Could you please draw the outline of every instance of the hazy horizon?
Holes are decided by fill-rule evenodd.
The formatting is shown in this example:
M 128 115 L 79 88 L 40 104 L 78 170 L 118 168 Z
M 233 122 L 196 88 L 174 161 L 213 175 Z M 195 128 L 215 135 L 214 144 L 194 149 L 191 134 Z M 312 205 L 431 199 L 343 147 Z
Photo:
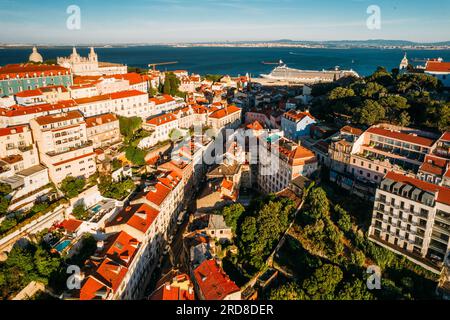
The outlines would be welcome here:
M 49 0 L 0 0 L 0 42 L 7 44 L 67 45 L 97 43 L 106 44 L 151 44 L 254 41 L 271 41 L 279 39 L 292 39 L 296 41 L 337 41 L 342 40 L 357 41 L 374 39 L 397 40 L 430 43 L 449 41 L 450 20 L 448 16 L 450 9 L 450 1 L 442 0 L 431 0 L 427 2 L 416 0 L 344 0 L 340 1 L 322 0 L 313 2 L 302 0 L 137 0 L 126 3 L 118 0 L 102 1 L 73 0 L 56 2 Z M 67 21 L 72 15 L 66 11 L 72 5 L 76 5 L 80 10 L 80 29 L 72 30 L 67 29 Z M 369 29 L 366 22 L 372 14 L 368 10 L 373 4 L 380 8 L 380 29 Z

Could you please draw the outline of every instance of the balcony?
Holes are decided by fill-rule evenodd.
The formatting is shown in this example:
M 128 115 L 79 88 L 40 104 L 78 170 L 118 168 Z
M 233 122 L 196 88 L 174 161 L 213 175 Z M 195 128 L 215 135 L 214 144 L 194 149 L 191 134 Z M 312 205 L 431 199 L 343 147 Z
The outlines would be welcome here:
M 92 141 L 88 141 L 86 142 L 81 144 L 77 144 L 76 146 L 68 148 L 65 150 L 60 152 L 50 151 L 52 152 L 47 152 L 46 154 L 51 157 L 63 154 L 74 151 L 80 149 L 88 147 L 93 146 L 93 142 Z

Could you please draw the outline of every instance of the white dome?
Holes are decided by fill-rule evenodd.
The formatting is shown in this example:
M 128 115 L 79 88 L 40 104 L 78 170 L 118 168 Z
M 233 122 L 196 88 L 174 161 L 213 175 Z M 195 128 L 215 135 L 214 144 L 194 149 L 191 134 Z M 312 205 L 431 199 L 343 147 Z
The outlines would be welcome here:
M 38 52 L 36 47 L 33 47 L 33 50 L 30 56 L 29 55 L 29 60 L 30 62 L 41 63 L 43 62 L 43 58 L 41 54 Z

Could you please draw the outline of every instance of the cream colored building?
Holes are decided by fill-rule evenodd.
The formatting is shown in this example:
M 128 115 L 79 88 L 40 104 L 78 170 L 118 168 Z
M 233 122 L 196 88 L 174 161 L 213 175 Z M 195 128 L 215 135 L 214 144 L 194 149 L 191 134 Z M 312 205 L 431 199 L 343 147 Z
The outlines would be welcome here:
M 87 136 L 86 123 L 82 114 L 78 111 L 70 111 L 52 115 L 42 116 L 32 120 L 30 123 L 34 138 L 38 146 L 41 162 L 48 167 L 50 178 L 54 183 L 59 184 L 62 180 L 68 176 L 79 177 L 83 176 L 87 178 L 96 172 L 95 157 L 93 150 L 92 142 L 88 140 Z
M 265 154 L 259 151 L 258 177 L 257 181 L 261 190 L 266 193 L 276 193 L 290 186 L 291 181 L 299 176 L 303 176 L 310 177 L 318 168 L 318 162 L 316 157 L 313 152 L 285 138 L 279 138 L 279 139 L 266 144 L 260 141 L 261 147 L 271 149 Z M 263 136 L 264 139 L 268 138 Z
M 208 123 L 213 129 L 220 130 L 224 128 L 231 128 L 236 129 L 241 123 L 241 119 L 242 109 L 232 105 L 228 106 L 216 110 L 211 112 L 208 117 Z
M 120 131 L 119 118 L 114 114 L 110 113 L 92 117 L 86 119 L 87 136 L 89 140 L 93 142 L 93 147 L 94 149 L 106 147 L 113 145 L 122 141 Z
M 71 69 L 74 75 L 83 76 L 110 75 L 127 73 L 127 66 L 118 64 L 108 63 L 98 61 L 98 56 L 95 52 L 93 47 L 91 47 L 88 57 L 83 57 L 79 55 L 75 47 L 74 46 L 72 53 L 69 57 L 58 57 L 57 60 L 58 65 Z
M 0 181 L 11 186 L 12 190 L 11 196 L 13 200 L 17 198 L 31 193 L 49 183 L 48 170 L 39 164 L 39 160 L 38 151 L 33 141 L 31 130 L 28 126 L 17 126 L 8 128 L 0 129 Z
M 414 262 L 436 273 L 440 273 L 444 261 L 450 253 L 450 188 L 435 185 L 418 179 L 394 172 L 389 172 L 382 181 L 376 192 L 372 221 L 369 231 L 369 239 L 397 253 L 405 256 Z

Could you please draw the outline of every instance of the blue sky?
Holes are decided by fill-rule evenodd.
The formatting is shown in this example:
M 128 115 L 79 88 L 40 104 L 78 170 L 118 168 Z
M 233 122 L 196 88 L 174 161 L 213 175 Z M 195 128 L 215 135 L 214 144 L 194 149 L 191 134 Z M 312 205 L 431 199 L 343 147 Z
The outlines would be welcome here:
M 0 43 L 70 44 L 89 43 L 134 43 L 139 42 L 152 43 L 287 39 L 299 40 L 386 39 L 408 40 L 429 42 L 450 40 L 450 0 L 251 0 L 94 0 L 0 0 Z M 66 29 L 67 7 L 74 4 L 81 8 L 81 30 L 70 30 Z M 366 21 L 369 16 L 366 11 L 369 5 L 378 5 L 381 9 L 381 30 L 369 30 L 366 26 Z

